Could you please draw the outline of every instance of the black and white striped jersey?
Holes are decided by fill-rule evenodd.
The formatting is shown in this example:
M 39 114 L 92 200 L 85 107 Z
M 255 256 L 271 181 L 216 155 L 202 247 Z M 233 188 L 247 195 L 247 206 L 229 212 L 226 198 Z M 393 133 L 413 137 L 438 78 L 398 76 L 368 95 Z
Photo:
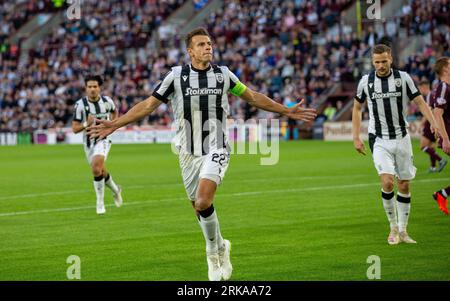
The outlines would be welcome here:
M 175 122 L 177 133 L 175 139 L 175 145 L 187 152 L 194 155 L 199 156 L 205 155 L 214 149 L 229 148 L 228 144 L 226 126 L 226 120 L 229 113 L 229 105 L 227 93 L 229 91 L 234 95 L 239 96 L 243 94 L 246 88 L 232 72 L 227 67 L 223 66 L 210 65 L 207 69 L 203 70 L 196 69 L 190 65 L 173 67 L 169 73 L 164 77 L 162 81 L 155 89 L 152 95 L 164 103 L 171 101 L 173 109 Z
M 384 139 L 400 139 L 406 135 L 408 124 L 406 119 L 409 102 L 421 94 L 419 90 L 414 82 L 408 73 L 391 68 L 390 74 L 384 77 L 378 77 L 375 71 L 363 76 L 359 82 L 355 98 L 358 102 L 363 103 L 367 100 L 369 111 L 369 125 L 368 132 Z
M 82 123 L 87 121 L 89 114 L 93 115 L 98 119 L 107 120 L 111 120 L 111 113 L 116 112 L 116 107 L 114 101 L 108 96 L 102 96 L 102 94 L 97 102 L 92 102 L 88 100 L 88 97 L 83 97 L 76 101 L 74 106 L 74 110 L 73 121 L 77 121 Z M 96 141 L 88 138 L 85 131 L 83 131 L 83 141 L 86 146 L 89 147 Z

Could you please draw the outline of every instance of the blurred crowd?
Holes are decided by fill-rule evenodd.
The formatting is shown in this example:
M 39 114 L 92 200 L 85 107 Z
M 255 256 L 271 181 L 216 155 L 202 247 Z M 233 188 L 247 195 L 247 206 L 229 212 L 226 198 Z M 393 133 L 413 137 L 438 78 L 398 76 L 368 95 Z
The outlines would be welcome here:
M 343 0 L 333 1 L 277 1 L 263 2 L 256 0 L 231 2 L 209 16 L 207 26 L 215 41 L 216 60 L 221 64 L 226 65 L 244 82 L 249 84 L 257 90 L 288 106 L 292 105 L 305 97 L 308 105 L 313 105 L 321 93 L 332 86 L 334 82 L 339 81 L 342 73 L 348 71 L 348 62 L 361 55 L 366 46 L 357 39 L 355 34 L 348 34 L 342 37 L 329 38 L 321 44 L 313 41 L 319 32 L 325 32 L 331 26 L 339 22 L 339 12 L 351 5 L 352 1 Z M 272 114 L 256 110 L 235 97 L 231 97 L 231 114 L 236 118 L 248 119 L 257 116 L 258 113 L 270 118 Z
M 432 89 L 439 83 L 433 70 L 433 67 L 438 57 L 445 56 L 450 57 L 450 0 L 436 0 L 432 1 L 426 0 L 415 0 L 408 3 L 403 6 L 403 21 L 407 29 L 409 34 L 431 34 L 431 44 L 426 45 L 422 50 L 409 56 L 405 62 L 401 62 L 400 68 L 410 73 L 416 83 L 424 81 L 428 81 Z M 409 109 L 408 120 L 412 121 L 421 117 L 420 110 L 412 103 Z
M 9 64 L 10 60 L 16 62 L 19 56 L 19 47 L 17 43 L 10 43 L 10 38 L 15 36 L 20 28 L 33 16 L 42 12 L 53 12 L 57 10 L 49 1 L 37 0 L 20 0 L 16 1 L 0 1 L 0 61 L 2 64 Z
M 402 26 L 408 29 L 408 35 L 425 34 L 434 31 L 434 30 L 438 24 L 443 24 L 450 25 L 450 21 L 449 17 L 450 11 L 450 0 L 410 0 L 405 2 L 402 8 L 402 13 L 401 18 Z
M 168 0 L 163 2 L 155 0 L 115 0 L 107 1 L 83 0 L 81 20 L 66 20 L 38 44 L 36 48 L 30 51 L 27 64 L 23 66 L 19 64 L 18 55 L 11 51 L 5 51 L 0 58 L 1 63 L 0 76 L 0 131 L 30 131 L 70 125 L 74 102 L 82 96 L 84 91 L 84 76 L 89 73 L 102 74 L 106 80 L 103 93 L 114 97 L 122 113 L 138 99 L 148 96 L 154 84 L 146 81 L 160 58 L 149 43 L 153 32 L 170 13 L 176 10 L 185 1 L 181 0 Z M 124 49 L 142 49 L 140 58 L 127 56 Z M 166 113 L 168 119 L 170 114 Z
M 161 48 L 156 47 L 154 34 L 159 32 L 159 38 L 164 32 L 163 21 L 182 4 L 185 0 L 117 0 L 105 1 L 83 0 L 81 20 L 66 20 L 44 38 L 29 54 L 28 62 L 22 67 L 19 63 L 19 49 L 0 48 L 0 131 L 32 131 L 38 129 L 69 126 L 72 118 L 73 103 L 84 94 L 84 76 L 89 73 L 102 74 L 105 79 L 103 94 L 113 96 L 121 115 L 133 105 L 149 96 L 160 79 L 172 66 L 188 62 L 182 38 L 176 36 Z M 402 8 L 402 16 L 382 33 L 375 32 L 373 27 L 368 26 L 362 39 L 358 39 L 355 32 L 346 31 L 333 35 L 325 35 L 328 29 L 340 23 L 343 11 L 353 4 L 353 0 L 315 1 L 296 0 L 282 1 L 234 0 L 224 2 L 223 7 L 209 15 L 205 25 L 213 37 L 216 64 L 227 65 L 245 84 L 290 107 L 303 97 L 309 106 L 316 106 L 320 95 L 335 83 L 347 78 L 354 80 L 359 76 L 355 72 L 357 62 L 382 35 L 394 36 L 398 34 L 398 25 L 413 28 L 428 20 L 433 31 L 433 42 L 441 47 L 440 53 L 448 52 L 449 34 L 437 30 L 436 25 L 448 23 L 448 18 L 432 19 L 433 14 L 445 15 L 449 0 L 426 1 L 414 0 Z M 42 1 L 25 1 L 21 4 L 33 9 L 28 13 L 15 15 L 16 7 L 11 4 L 1 4 L 2 12 L 0 20 L 0 46 L 17 29 L 13 19 L 27 20 L 28 16 L 46 8 Z M 426 50 L 410 58 L 404 68 L 418 77 L 432 78 L 431 66 L 436 55 L 436 45 L 430 45 Z M 260 117 L 271 118 L 272 114 L 262 113 L 231 95 L 230 100 L 232 117 L 245 119 Z M 170 125 L 172 116 L 170 106 L 161 105 L 158 111 L 144 119 L 140 124 Z M 191 1 L 195 9 L 201 9 L 208 1 Z M 419 19 L 415 18 L 408 19 L 409 11 L 418 12 Z

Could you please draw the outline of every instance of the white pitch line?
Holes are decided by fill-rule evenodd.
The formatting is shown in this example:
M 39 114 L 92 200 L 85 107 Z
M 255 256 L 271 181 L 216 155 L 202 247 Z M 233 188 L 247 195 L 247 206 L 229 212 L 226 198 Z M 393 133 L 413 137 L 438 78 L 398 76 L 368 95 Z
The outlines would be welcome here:
M 82 189 L 78 190 L 74 190 L 60 191 L 41 193 L 27 194 L 23 194 L 7 196 L 0 196 L 0 201 L 5 200 L 22 199 L 39 197 L 48 196 L 52 196 L 70 194 L 83 193 L 93 191 L 90 189 Z M 246 182 L 272 182 L 275 180 L 279 181 L 290 180 L 306 180 L 329 179 L 333 179 L 337 176 L 310 176 L 308 177 L 280 177 L 272 179 L 257 179 L 245 180 L 247 179 L 239 180 L 229 180 L 225 183 L 230 183 L 237 182 L 241 183 Z M 126 189 L 136 189 L 145 188 L 158 187 L 169 186 L 167 187 L 177 186 L 182 187 L 182 183 L 181 182 L 177 183 L 154 183 L 146 185 L 137 185 L 127 186 Z M 353 175 L 345 178 L 353 178 L 366 177 L 361 175 Z
M 315 191 L 324 190 L 347 189 L 364 187 L 380 185 L 380 182 L 373 182 L 369 183 L 365 183 L 344 185 L 326 186 L 319 186 L 302 188 L 284 189 L 271 190 L 257 191 L 251 191 L 247 192 L 223 194 L 218 195 L 218 197 L 231 197 L 240 196 L 257 195 L 270 193 L 291 192 L 296 192 Z M 47 213 L 56 212 L 75 211 L 79 210 L 92 209 L 96 206 L 84 206 L 82 207 L 73 207 L 63 208 L 47 209 L 27 211 L 10 212 L 4 213 L 0 213 L 0 217 L 14 216 L 21 215 L 27 215 L 39 213 Z M 180 198 L 157 199 L 153 199 L 142 201 L 131 202 L 127 202 L 122 205 L 126 206 L 130 206 L 153 203 L 159 201 L 172 201 L 187 200 L 187 197 L 178 197 Z M 450 181 L 450 178 L 441 178 L 439 179 L 427 179 L 417 180 L 413 181 L 423 183 L 439 181 Z M 113 204 L 109 204 L 105 207 L 110 207 L 114 206 Z
M 5 196 L 0 197 L 0 201 L 3 200 L 21 199 L 38 197 L 45 196 L 54 196 L 59 195 L 72 194 L 88 192 L 93 191 L 90 189 L 80 189 L 78 190 L 72 190 L 60 191 L 44 193 L 26 194 L 17 195 Z M 148 186 L 140 185 L 133 185 L 135 186 L 130 186 L 126 188 L 128 189 L 134 189 L 147 187 Z

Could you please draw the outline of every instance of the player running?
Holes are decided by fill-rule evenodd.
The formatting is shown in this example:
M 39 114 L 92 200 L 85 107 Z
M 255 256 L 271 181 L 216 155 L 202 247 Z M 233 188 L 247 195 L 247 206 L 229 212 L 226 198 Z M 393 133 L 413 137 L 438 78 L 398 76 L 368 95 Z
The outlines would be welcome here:
M 83 131 L 83 140 L 86 157 L 91 167 L 94 178 L 94 186 L 96 194 L 96 210 L 97 214 L 105 214 L 104 195 L 104 188 L 105 184 L 112 191 L 115 204 L 119 208 L 122 204 L 121 187 L 114 182 L 110 173 L 106 170 L 105 163 L 111 146 L 111 142 L 106 136 L 101 139 L 95 139 L 86 134 L 86 128 L 94 123 L 94 119 L 103 120 L 115 120 L 118 115 L 114 102 L 110 97 L 101 95 L 99 90 L 104 80 L 99 76 L 95 76 L 89 75 L 85 79 L 86 96 L 81 98 L 75 103 L 74 116 L 72 123 L 72 128 L 74 133 L 78 133 Z
M 437 155 L 435 147 L 436 138 L 434 134 L 431 130 L 429 121 L 425 118 L 423 118 L 422 123 L 422 135 L 420 141 L 420 149 L 429 155 L 431 164 L 429 170 L 430 174 L 431 173 L 441 172 L 446 165 L 448 161 Z M 431 109 L 431 100 L 432 94 L 430 90 L 430 83 L 426 80 L 419 82 L 419 89 L 421 93 L 425 98 L 427 103 Z M 436 166 L 436 162 L 440 162 L 438 166 Z
M 438 126 L 442 128 L 443 133 L 438 143 L 439 147 L 448 155 L 450 155 L 450 141 L 449 137 L 450 129 L 450 58 L 446 57 L 441 57 L 436 61 L 434 69 L 440 81 L 438 85 L 433 92 L 431 102 L 433 108 L 433 112 Z M 433 193 L 433 197 L 437 202 L 440 210 L 448 215 L 448 198 L 450 194 L 450 185 Z
M 226 118 L 229 112 L 228 92 L 243 99 L 251 105 L 261 109 L 285 115 L 293 119 L 312 121 L 316 115 L 314 109 L 301 108 L 303 101 L 291 108 L 287 108 L 264 95 L 248 88 L 226 67 L 211 64 L 213 53 L 212 43 L 208 32 L 202 28 L 198 28 L 188 34 L 186 40 L 186 47 L 191 60 L 190 65 L 172 67 L 171 71 L 166 75 L 150 97 L 136 105 L 124 115 L 113 121 L 99 121 L 99 124 L 89 128 L 89 134 L 102 139 L 119 128 L 142 118 L 150 114 L 161 104 L 171 102 L 173 108 L 177 132 L 175 144 L 179 152 L 179 161 L 185 189 L 195 211 L 206 242 L 206 254 L 208 266 L 208 279 L 214 281 L 230 279 L 232 272 L 232 265 L 230 259 L 231 243 L 222 237 L 216 212 L 213 202 L 217 188 L 223 180 L 229 163 L 230 155 L 230 150 L 227 139 Z

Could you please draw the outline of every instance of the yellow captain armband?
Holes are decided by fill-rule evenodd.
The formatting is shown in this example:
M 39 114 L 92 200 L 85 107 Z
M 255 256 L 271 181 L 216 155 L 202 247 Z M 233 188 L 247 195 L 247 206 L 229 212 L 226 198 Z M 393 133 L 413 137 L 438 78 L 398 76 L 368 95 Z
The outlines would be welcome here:
M 245 92 L 247 88 L 244 84 L 239 81 L 238 81 L 234 87 L 230 90 L 231 94 L 232 94 L 239 97 L 240 96 Z

